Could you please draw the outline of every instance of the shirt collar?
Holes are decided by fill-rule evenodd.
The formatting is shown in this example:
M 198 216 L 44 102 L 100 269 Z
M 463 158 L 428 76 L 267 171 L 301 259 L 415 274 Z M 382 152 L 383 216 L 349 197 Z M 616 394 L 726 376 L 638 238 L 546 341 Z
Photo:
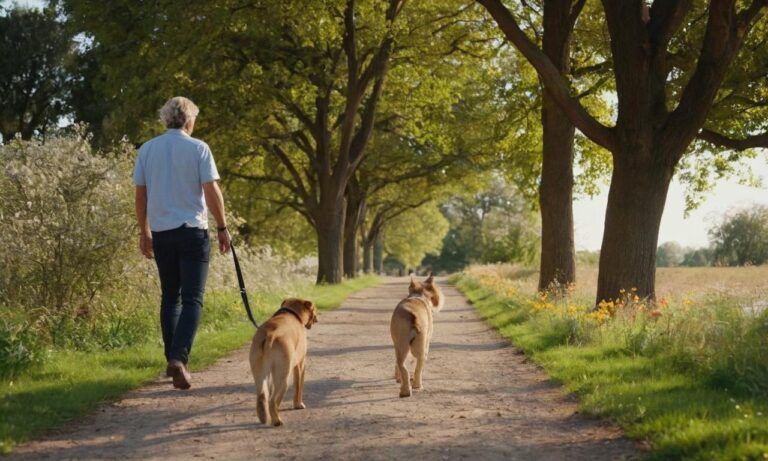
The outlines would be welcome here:
M 186 137 L 190 137 L 190 135 L 186 133 L 183 129 L 169 128 L 166 133 L 181 135 Z

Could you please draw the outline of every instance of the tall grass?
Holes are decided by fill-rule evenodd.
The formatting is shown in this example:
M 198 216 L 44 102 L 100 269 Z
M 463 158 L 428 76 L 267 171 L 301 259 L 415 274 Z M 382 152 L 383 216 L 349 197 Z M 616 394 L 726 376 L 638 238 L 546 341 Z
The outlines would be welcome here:
M 762 298 L 753 298 L 766 287 L 757 273 L 766 273 L 763 268 L 725 269 L 722 274 L 709 270 L 683 268 L 664 271 L 665 288 L 657 303 L 651 304 L 634 296 L 631 286 L 615 299 L 602 303 L 595 311 L 591 298 L 584 295 L 585 288 L 572 287 L 569 296 L 554 298 L 530 289 L 531 270 L 512 266 L 472 267 L 458 279 L 458 285 L 474 302 L 481 314 L 505 336 L 545 367 L 553 377 L 564 382 L 568 388 L 580 394 L 587 410 L 594 414 L 611 417 L 624 426 L 630 436 L 649 438 L 655 449 L 653 456 L 662 459 L 761 459 L 768 454 L 768 313 L 760 307 Z M 724 279 L 738 282 L 730 294 L 721 284 Z M 704 281 L 711 275 L 717 275 L 718 281 Z

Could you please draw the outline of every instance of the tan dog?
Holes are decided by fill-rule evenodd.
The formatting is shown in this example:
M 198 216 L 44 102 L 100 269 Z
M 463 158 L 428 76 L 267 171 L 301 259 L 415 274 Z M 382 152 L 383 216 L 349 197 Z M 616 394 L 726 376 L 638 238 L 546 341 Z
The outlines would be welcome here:
M 422 389 L 422 375 L 427 356 L 433 329 L 433 314 L 442 308 L 444 300 L 441 290 L 434 283 L 432 274 L 423 282 L 414 281 L 412 276 L 409 288 L 409 296 L 401 301 L 394 310 L 390 325 L 391 336 L 394 344 L 396 358 L 395 375 L 396 380 L 401 384 L 400 397 L 409 397 L 411 393 L 411 385 L 409 373 L 404 363 L 410 352 L 416 359 L 416 364 L 413 380 L 413 389 Z
M 305 409 L 302 397 L 304 378 L 304 365 L 307 348 L 306 329 L 310 329 L 313 324 L 317 322 L 317 309 L 311 301 L 294 298 L 290 298 L 283 301 L 280 308 L 272 318 L 259 327 L 252 341 L 250 352 L 250 364 L 257 390 L 257 416 L 262 423 L 267 423 L 266 406 L 269 399 L 269 415 L 274 426 L 283 425 L 278 413 L 280 405 L 288 387 L 289 376 L 293 371 L 294 387 L 294 409 Z

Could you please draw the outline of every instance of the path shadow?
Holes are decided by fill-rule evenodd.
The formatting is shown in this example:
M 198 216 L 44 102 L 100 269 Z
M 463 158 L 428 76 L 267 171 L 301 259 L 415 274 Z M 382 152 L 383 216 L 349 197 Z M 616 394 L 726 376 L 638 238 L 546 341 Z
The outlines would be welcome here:
M 337 312 L 352 312 L 370 314 L 379 314 L 392 313 L 394 309 L 394 305 L 392 308 L 369 308 L 351 307 L 347 308 L 347 307 L 341 309 Z
M 308 352 L 308 356 L 311 357 L 315 356 L 320 357 L 337 356 L 352 353 L 367 352 L 371 351 L 388 350 L 392 349 L 391 345 L 388 344 L 384 345 L 380 345 L 360 346 L 337 348 L 319 349 L 312 349 Z
M 498 341 L 498 342 L 479 344 L 462 344 L 438 342 L 432 342 L 430 345 L 430 351 L 437 350 L 454 350 L 467 352 L 488 351 L 493 351 L 511 348 L 511 346 L 505 341 Z

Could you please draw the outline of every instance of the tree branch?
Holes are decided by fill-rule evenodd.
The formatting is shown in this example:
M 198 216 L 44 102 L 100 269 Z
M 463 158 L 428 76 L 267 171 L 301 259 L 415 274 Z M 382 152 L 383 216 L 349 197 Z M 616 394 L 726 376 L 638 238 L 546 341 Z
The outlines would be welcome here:
M 565 80 L 551 61 L 525 34 L 519 27 L 511 12 L 506 8 L 500 0 L 477 0 L 492 16 L 509 41 L 513 43 L 534 67 L 541 78 L 547 90 L 563 111 L 577 128 L 594 142 L 611 151 L 615 150 L 615 136 L 612 129 L 603 125 L 590 115 L 578 101 L 571 97 L 569 88 Z
M 358 66 L 356 44 L 356 30 L 354 18 L 354 10 L 355 0 L 347 0 L 344 15 L 344 27 L 343 44 L 347 60 L 348 85 L 353 86 L 357 86 L 357 78 Z
M 572 31 L 579 16 L 587 0 L 576 0 L 576 2 L 571 9 L 568 20 L 568 31 Z
M 274 183 L 279 184 L 286 188 L 294 194 L 298 195 L 300 193 L 298 191 L 292 183 L 286 179 L 278 176 L 262 175 L 252 175 L 238 172 L 234 171 L 228 171 L 228 175 L 230 175 L 238 178 L 245 179 L 261 184 L 270 183 Z
M 278 144 L 272 144 L 271 149 L 288 171 L 295 183 L 295 189 L 302 200 L 306 203 L 314 203 L 314 197 L 309 196 L 304 185 L 304 182 L 299 173 L 284 150 Z
M 728 137 L 724 135 L 708 129 L 703 129 L 698 133 L 698 138 L 706 141 L 714 145 L 733 150 L 740 151 L 752 148 L 768 148 L 768 132 L 756 135 L 749 136 L 742 139 L 736 139 Z
M 735 5 L 736 0 L 712 1 L 709 7 L 709 15 L 701 52 L 694 73 L 682 92 L 678 106 L 669 116 L 664 128 L 665 150 L 682 153 L 687 145 L 696 137 L 707 116 L 728 69 L 759 12 L 768 4 L 768 0 L 754 0 L 748 8 L 737 14 Z
M 359 165 L 362 160 L 364 151 L 373 129 L 377 106 L 381 96 L 385 76 L 382 75 L 376 79 L 372 93 L 366 103 L 365 108 L 361 117 L 361 124 L 351 143 L 350 150 L 350 169 L 349 174 L 352 174 Z
M 657 52 L 665 52 L 670 39 L 681 25 L 685 17 L 692 7 L 694 0 L 655 0 L 652 5 L 650 11 L 650 20 L 648 27 L 651 42 Z
M 315 221 L 311 215 L 308 212 L 302 203 L 298 201 L 292 201 L 281 199 L 275 199 L 267 197 L 259 196 L 252 197 L 257 200 L 265 201 L 276 205 L 285 206 L 289 207 L 301 214 L 308 222 L 311 226 L 315 227 Z

